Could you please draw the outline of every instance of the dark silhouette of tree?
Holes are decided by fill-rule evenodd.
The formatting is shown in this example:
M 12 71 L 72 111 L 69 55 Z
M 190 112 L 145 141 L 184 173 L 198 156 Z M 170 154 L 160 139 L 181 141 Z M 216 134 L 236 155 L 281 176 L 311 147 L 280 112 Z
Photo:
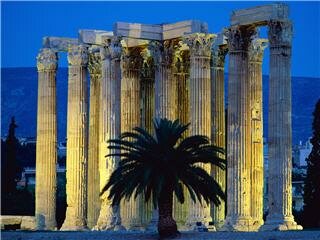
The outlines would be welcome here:
M 313 114 L 314 118 L 312 126 L 313 128 L 313 136 L 311 139 L 311 144 L 313 145 L 312 150 L 310 154 L 307 159 L 307 176 L 305 180 L 304 191 L 304 204 L 303 221 L 304 227 L 320 227 L 320 98 L 316 104 L 315 110 Z
M 178 234 L 176 223 L 172 216 L 173 208 L 173 195 L 175 194 L 179 202 L 183 203 L 185 199 L 185 194 L 183 190 L 183 186 L 187 187 L 190 197 L 194 202 L 203 200 L 207 203 L 212 202 L 216 205 L 220 204 L 220 199 L 225 199 L 225 195 L 220 186 L 199 164 L 213 164 L 225 170 L 225 160 L 220 158 L 219 154 L 224 154 L 224 150 L 218 147 L 211 145 L 209 140 L 206 136 L 196 135 L 188 137 L 183 139 L 183 134 L 187 131 L 189 124 L 185 125 L 180 124 L 178 120 L 172 121 L 165 119 L 161 119 L 154 122 L 154 129 L 155 135 L 153 136 L 142 128 L 137 127 L 131 132 L 122 133 L 119 139 L 110 139 L 108 148 L 112 151 L 107 157 L 115 156 L 121 158 L 118 168 L 112 174 L 108 182 L 101 192 L 109 191 L 109 199 L 112 199 L 113 205 L 118 205 L 122 199 L 128 199 L 142 193 L 145 197 L 145 201 L 152 199 L 154 207 L 159 209 L 158 231 L 161 238 L 166 237 L 172 237 Z
M 4 145 L 4 149 L 2 149 L 3 153 L 3 157 L 1 167 L 2 192 L 7 193 L 11 193 L 15 191 L 16 189 L 16 184 L 19 179 L 20 179 L 21 173 L 21 168 L 20 168 L 18 163 L 17 162 L 17 148 L 19 147 L 19 143 L 17 138 L 15 136 L 15 130 L 18 126 L 16 125 L 14 117 L 12 117 L 11 120 L 9 127 L 8 135 L 5 141 Z

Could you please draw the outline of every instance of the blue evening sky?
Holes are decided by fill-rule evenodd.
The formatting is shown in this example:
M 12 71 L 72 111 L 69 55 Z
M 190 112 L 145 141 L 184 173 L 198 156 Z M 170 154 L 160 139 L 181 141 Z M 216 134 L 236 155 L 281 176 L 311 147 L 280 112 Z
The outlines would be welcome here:
M 41 45 L 43 36 L 53 36 L 76 37 L 79 29 L 88 29 L 111 30 L 114 22 L 119 21 L 145 23 L 168 23 L 190 19 L 198 19 L 208 23 L 210 32 L 218 32 L 224 27 L 229 25 L 229 20 L 232 10 L 270 3 L 270 2 L 174 2 L 163 2 L 1 2 L 2 11 L 1 20 L 2 35 L 1 40 L 1 61 L 2 67 L 26 67 L 35 66 L 35 58 Z M 286 2 L 290 7 L 290 14 L 294 24 L 292 71 L 292 76 L 301 76 L 320 77 L 320 41 L 319 37 L 320 21 L 320 2 Z M 268 53 L 267 49 L 263 65 L 263 73 L 268 75 Z M 65 56 L 60 61 L 60 66 L 67 66 Z M 266 37 L 265 29 L 261 34 Z

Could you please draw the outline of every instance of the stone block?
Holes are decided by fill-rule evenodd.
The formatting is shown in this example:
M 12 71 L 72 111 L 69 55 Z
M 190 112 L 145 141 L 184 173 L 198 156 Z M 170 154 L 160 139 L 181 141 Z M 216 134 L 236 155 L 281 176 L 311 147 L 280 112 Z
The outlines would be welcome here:
M 162 26 L 163 30 L 162 39 L 164 40 L 176 38 L 186 35 L 194 33 L 208 33 L 208 27 L 207 23 L 199 21 L 200 20 L 186 20 L 188 21 L 184 21 L 170 24 L 163 24 Z
M 91 30 L 81 29 L 83 30 L 79 30 L 79 42 L 87 44 L 101 45 L 104 43 L 113 36 L 113 32 L 111 31 L 95 30 Z
M 20 225 L 22 220 L 22 216 L 10 215 L 2 215 L 1 217 L 0 215 L 1 226 L 1 230 L 5 229 L 5 226 L 8 225 Z
M 123 22 L 115 22 L 113 31 L 115 36 L 120 36 L 125 37 L 136 38 L 154 40 L 162 40 L 162 27 L 161 25 L 149 24 L 129 23 Z
M 36 230 L 36 220 L 34 216 L 22 216 L 21 224 L 20 229 L 23 230 Z
M 266 5 L 250 8 L 234 11 L 233 12 L 231 16 L 231 25 L 248 25 L 253 24 L 258 26 L 261 25 L 266 25 L 267 22 L 271 20 L 284 20 L 288 19 L 289 13 L 289 9 L 288 5 L 281 3 L 274 3 L 276 4 L 272 4 Z
M 116 22 L 114 26 L 114 35 L 119 36 L 131 38 L 136 38 L 150 40 L 165 40 L 177 38 L 186 35 L 194 33 L 208 33 L 208 28 L 207 23 L 196 20 L 188 20 L 180 22 L 168 24 L 144 24 L 134 23 Z
M 44 37 L 43 40 L 43 48 L 50 48 L 58 52 L 67 52 L 69 47 L 73 45 L 77 45 L 79 43 L 78 40 L 78 39 L 73 38 L 55 37 Z

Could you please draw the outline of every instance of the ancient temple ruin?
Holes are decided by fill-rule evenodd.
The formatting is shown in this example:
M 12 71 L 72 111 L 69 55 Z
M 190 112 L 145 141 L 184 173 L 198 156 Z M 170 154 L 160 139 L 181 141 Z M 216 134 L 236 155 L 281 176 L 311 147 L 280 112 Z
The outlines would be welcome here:
M 108 152 L 106 140 L 118 137 L 120 133 L 139 126 L 151 131 L 153 118 L 179 119 L 184 123 L 191 123 L 189 134 L 200 134 L 210 137 L 213 144 L 225 148 L 227 142 L 227 173 L 209 165 L 203 166 L 221 185 L 228 195 L 227 202 L 217 207 L 187 201 L 182 205 L 174 200 L 174 215 L 180 229 L 193 229 L 199 222 L 205 225 L 213 224 L 217 230 L 233 231 L 282 230 L 302 229 L 294 220 L 292 213 L 291 164 L 291 72 L 290 68 L 291 54 L 292 24 L 288 17 L 288 6 L 283 4 L 271 4 L 253 8 L 235 11 L 231 14 L 231 25 L 215 35 L 208 32 L 207 24 L 200 21 L 186 21 L 169 24 L 136 24 L 119 22 L 115 23 L 113 31 L 80 30 L 78 39 L 45 37 L 37 59 L 38 74 L 38 103 L 36 169 L 36 217 L 38 229 L 56 229 L 55 211 L 56 207 L 57 120 L 56 99 L 56 75 L 59 52 L 67 52 L 69 64 L 67 126 L 67 205 L 66 218 L 61 230 L 80 230 L 88 228 L 100 230 L 135 229 L 149 229 L 156 220 L 157 211 L 141 197 L 122 202 L 119 206 L 112 206 L 105 194 L 99 198 L 100 191 L 119 162 L 117 158 L 105 158 Z M 269 45 L 270 49 L 269 100 L 268 138 L 269 146 L 269 210 L 266 222 L 263 221 L 263 174 L 262 63 L 264 50 Z M 225 113 L 224 65 L 226 54 L 229 54 L 228 74 L 227 117 Z M 268 26 L 268 39 L 260 39 L 257 29 L 261 26 Z

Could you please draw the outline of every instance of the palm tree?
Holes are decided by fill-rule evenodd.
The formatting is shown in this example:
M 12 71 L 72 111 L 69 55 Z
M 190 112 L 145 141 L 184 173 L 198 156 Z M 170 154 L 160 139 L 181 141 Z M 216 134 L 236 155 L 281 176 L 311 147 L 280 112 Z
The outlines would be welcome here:
M 119 139 L 115 139 L 109 140 L 109 149 L 116 153 L 110 153 L 107 157 L 113 156 L 122 157 L 119 166 L 112 174 L 107 184 L 102 190 L 101 194 L 110 189 L 109 199 L 112 199 L 112 205 L 118 205 L 121 199 L 128 199 L 132 196 L 136 197 L 140 194 L 144 194 L 146 202 L 152 199 L 154 207 L 159 207 L 159 212 L 158 231 L 161 237 L 173 236 L 178 234 L 176 223 L 172 216 L 173 196 L 174 192 L 179 202 L 183 203 L 185 199 L 183 188 L 183 184 L 188 191 L 192 200 L 194 201 L 203 199 L 207 203 L 212 202 L 215 204 L 221 204 L 219 199 L 225 199 L 224 193 L 219 185 L 201 166 L 201 164 L 213 164 L 223 169 L 225 168 L 225 160 L 220 158 L 219 155 L 224 154 L 224 150 L 220 148 L 210 145 L 209 139 L 205 136 L 197 135 L 182 139 L 182 135 L 188 128 L 189 124 L 186 125 L 180 124 L 178 120 L 172 121 L 166 119 L 154 120 L 155 137 L 154 137 L 143 129 L 138 127 L 134 128 L 132 132 L 126 132 L 121 135 Z

